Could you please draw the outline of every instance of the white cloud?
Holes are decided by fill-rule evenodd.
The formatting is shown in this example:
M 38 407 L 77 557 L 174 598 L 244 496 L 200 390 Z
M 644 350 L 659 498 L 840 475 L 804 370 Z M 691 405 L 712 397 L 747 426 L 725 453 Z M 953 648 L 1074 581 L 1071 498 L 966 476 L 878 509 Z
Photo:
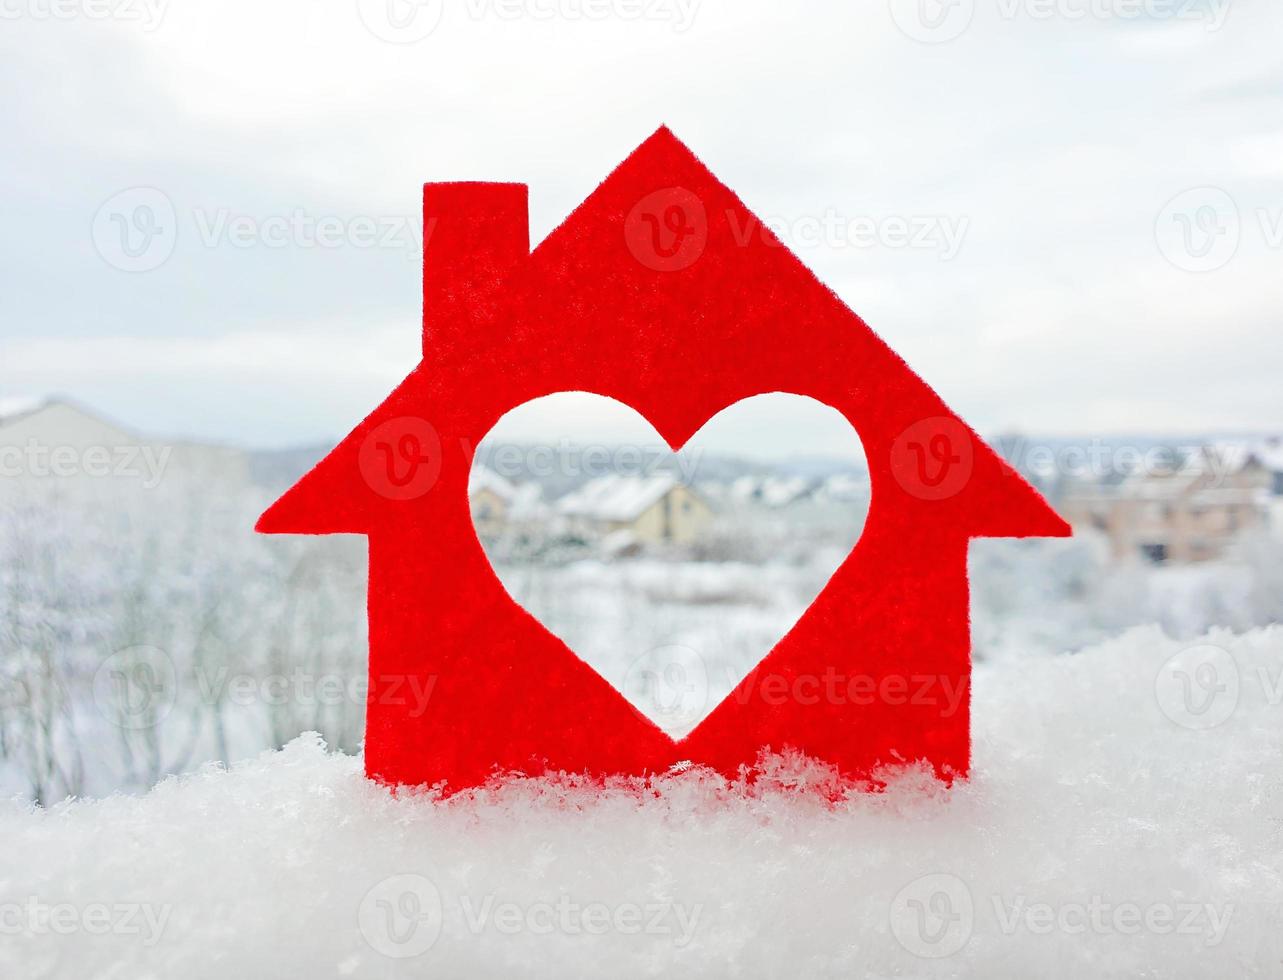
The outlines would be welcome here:
M 1280 76 L 1283 52 L 1260 41 L 1283 30 L 1283 7 L 1237 4 L 1219 31 L 1188 24 L 1005 18 L 993 3 L 980 3 L 972 26 L 948 44 L 919 44 L 897 29 L 886 4 L 695 3 L 684 31 L 665 20 L 505 17 L 484 0 L 445 0 L 440 26 L 418 44 L 385 44 L 362 25 L 357 4 L 227 2 L 212 6 L 167 4 L 157 30 L 128 23 L 7 21 L 0 42 L 0 79 L 21 96 L 0 107 L 0 122 L 11 136 L 0 199 L 8 220 L 0 382 L 17 390 L 83 391 L 130 408 L 139 427 L 174 416 L 175 377 L 206 393 L 193 423 L 237 439 L 246 401 L 268 405 L 254 438 L 341 431 L 407 370 L 417 342 L 417 275 L 400 254 L 241 251 L 194 247 L 190 234 L 161 269 L 131 278 L 101 264 L 86 236 L 97 205 L 127 186 L 161 187 L 183 217 L 199 206 L 261 217 L 299 207 L 313 214 L 413 214 L 424 179 L 515 179 L 530 183 L 534 242 L 560 221 L 635 144 L 665 120 L 763 217 L 934 215 L 967 225 L 956 257 L 945 262 L 937 251 L 816 243 L 799 254 L 979 428 L 1025 419 L 1065 430 L 1107 414 L 1123 428 L 1159 430 L 1184 413 L 1256 428 L 1280 418 L 1278 327 L 1278 244 L 1246 222 L 1279 199 L 1278 138 L 1263 124 L 1283 103 L 1262 80 Z M 1167 200 L 1198 186 L 1224 187 L 1245 217 L 1242 245 L 1227 268 L 1200 276 L 1167 266 L 1155 246 L 1154 223 Z M 271 378 L 305 377 L 350 386 L 342 400 L 312 382 L 273 400 Z M 1216 403 L 1191 401 L 1187 379 L 1203 375 Z M 1101 384 L 1115 388 L 1108 412 L 1098 412 Z

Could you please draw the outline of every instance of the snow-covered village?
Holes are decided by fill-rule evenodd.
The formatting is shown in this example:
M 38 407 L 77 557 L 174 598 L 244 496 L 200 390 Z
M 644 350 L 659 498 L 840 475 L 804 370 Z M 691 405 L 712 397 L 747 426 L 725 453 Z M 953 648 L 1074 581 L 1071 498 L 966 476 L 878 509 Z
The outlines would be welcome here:
M 668 0 L 356 0 L 338 5 L 13 0 L 0 8 L 0 177 L 0 980 L 581 977 L 1279 980 L 1283 975 L 1283 245 L 1283 5 L 1232 0 L 887 0 L 877 3 Z
M 4 706 L 0 737 L 0 778 L 6 791 L 49 804 L 68 797 L 144 791 L 163 777 L 281 747 L 305 731 L 318 731 L 336 750 L 358 751 L 363 732 L 366 555 L 355 539 L 268 539 L 252 534 L 253 518 L 279 489 L 315 462 L 313 449 L 264 452 L 139 436 L 72 400 L 8 402 L 0 424 L 6 561 L 2 617 Z M 789 630 L 859 539 L 870 502 L 870 482 L 863 458 L 744 459 L 698 449 L 673 455 L 655 446 L 576 443 L 565 438 L 545 446 L 487 440 L 478 448 L 467 490 L 478 537 L 507 592 L 673 734 L 684 734 Z M 975 542 L 971 552 L 973 657 L 982 664 L 1075 653 L 1131 627 L 1157 626 L 1174 639 L 1272 625 L 1283 615 L 1283 455 L 1274 436 L 1189 447 L 995 438 L 1074 522 L 1075 537 L 1064 542 Z M 675 664 L 698 681 L 694 692 L 678 696 L 663 688 L 663 668 Z M 144 707 L 165 717 L 120 725 Z M 159 682 L 165 696 L 154 705 L 150 685 Z

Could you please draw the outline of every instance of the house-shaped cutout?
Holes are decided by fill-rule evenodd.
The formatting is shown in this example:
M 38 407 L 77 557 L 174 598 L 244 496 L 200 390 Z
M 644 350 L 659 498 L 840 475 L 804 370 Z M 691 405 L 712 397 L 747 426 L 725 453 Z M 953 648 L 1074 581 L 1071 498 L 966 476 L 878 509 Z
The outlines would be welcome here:
M 525 185 L 445 182 L 425 185 L 424 358 L 382 404 L 262 516 L 257 529 L 273 533 L 363 533 L 369 540 L 370 687 L 366 747 L 366 772 L 385 782 L 466 788 L 499 773 L 648 774 L 687 760 L 734 776 L 767 751 L 801 751 L 858 779 L 885 765 L 925 760 L 943 778 L 968 772 L 970 649 L 966 560 L 969 539 L 981 536 L 1066 536 L 1070 528 L 846 306 L 814 277 L 667 129 L 660 128 L 532 252 L 529 248 Z M 503 414 L 529 400 L 561 391 L 591 391 L 634 407 L 676 450 L 718 411 L 746 397 L 777 391 L 809 396 L 837 409 L 856 427 L 866 451 L 873 495 L 862 538 L 796 626 L 686 738 L 673 741 L 507 595 L 488 563 L 469 516 L 468 485 L 474 449 Z M 423 711 L 409 684 L 432 693 Z

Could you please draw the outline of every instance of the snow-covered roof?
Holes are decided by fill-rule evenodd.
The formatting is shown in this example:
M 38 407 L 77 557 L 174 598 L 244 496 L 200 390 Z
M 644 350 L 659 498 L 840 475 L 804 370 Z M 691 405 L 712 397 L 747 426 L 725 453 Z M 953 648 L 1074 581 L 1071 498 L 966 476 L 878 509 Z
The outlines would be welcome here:
M 869 478 L 859 475 L 842 473 L 833 475 L 824 480 L 823 491 L 829 498 L 842 501 L 859 500 L 869 497 Z
M 6 396 L 0 398 L 0 425 L 4 424 L 10 420 L 17 417 L 27 415 L 45 406 L 48 402 L 46 398 L 25 396 Z
M 1283 440 L 1275 439 L 1270 439 L 1253 448 L 1253 454 L 1266 468 L 1274 472 L 1283 472 Z
M 648 476 L 622 475 L 613 474 L 597 478 L 561 499 L 558 504 L 558 510 L 565 515 L 591 518 L 596 520 L 625 521 L 633 520 L 662 498 L 679 483 L 672 473 L 661 473 Z
M 1245 443 L 1221 441 L 1203 448 L 1200 463 L 1205 471 L 1223 474 L 1236 473 L 1251 462 L 1253 456 L 1252 447 Z
M 1268 440 L 1258 443 L 1221 441 L 1178 455 L 1173 467 L 1148 469 L 1142 466 L 1132 470 L 1116 487 L 1120 495 L 1136 499 L 1154 501 L 1168 501 L 1194 494 L 1195 503 L 1211 505 L 1220 502 L 1227 502 L 1254 494 L 1256 490 L 1251 486 L 1224 485 L 1223 481 L 1251 466 L 1260 466 L 1269 471 L 1283 471 L 1283 448 L 1275 441 Z
M 484 490 L 488 490 L 505 501 L 513 501 L 517 495 L 517 488 L 509 481 L 493 470 L 485 466 L 477 466 L 472 469 L 469 478 L 468 495 L 472 497 Z
M 1218 458 L 1220 473 L 1235 473 L 1254 462 L 1272 471 L 1283 471 L 1283 441 L 1276 437 L 1271 437 L 1262 440 L 1250 442 L 1218 442 L 1204 450 L 1204 457 L 1208 453 L 1215 453 Z
M 547 508 L 543 500 L 542 489 L 537 483 L 530 482 L 515 485 L 513 495 L 509 500 L 508 518 L 514 521 L 533 520 L 543 518 L 546 514 Z
M 731 490 L 734 497 L 741 500 L 757 500 L 770 507 L 782 507 L 799 499 L 809 493 L 814 487 L 813 482 L 805 477 L 799 476 L 757 476 L 747 475 L 739 478 L 733 483 Z

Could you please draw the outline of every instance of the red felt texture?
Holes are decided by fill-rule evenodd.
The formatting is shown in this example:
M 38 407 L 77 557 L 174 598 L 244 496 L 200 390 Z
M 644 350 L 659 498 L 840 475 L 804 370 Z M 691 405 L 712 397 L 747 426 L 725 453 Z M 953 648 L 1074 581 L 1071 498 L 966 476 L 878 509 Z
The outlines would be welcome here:
M 257 529 L 271 533 L 355 533 L 369 536 L 370 685 L 365 756 L 368 775 L 386 783 L 466 789 L 500 773 L 651 774 L 688 760 L 736 777 L 768 751 L 799 751 L 834 765 L 844 776 L 866 780 L 883 766 L 924 761 L 945 780 L 968 772 L 970 651 L 966 543 L 975 536 L 1067 536 L 1069 526 L 846 306 L 813 276 L 670 131 L 661 128 L 626 159 L 568 219 L 530 253 L 524 184 L 433 183 L 425 186 L 424 358 L 380 406 L 262 516 Z M 810 396 L 842 412 L 864 441 L 873 489 L 864 535 L 799 622 L 687 738 L 676 741 L 631 707 L 622 695 L 507 595 L 483 552 L 471 520 L 466 488 L 476 446 L 503 414 L 529 400 L 561 391 L 590 391 L 632 406 L 677 450 L 718 411 L 749 396 L 778 391 Z M 431 691 L 425 709 L 415 691 Z

